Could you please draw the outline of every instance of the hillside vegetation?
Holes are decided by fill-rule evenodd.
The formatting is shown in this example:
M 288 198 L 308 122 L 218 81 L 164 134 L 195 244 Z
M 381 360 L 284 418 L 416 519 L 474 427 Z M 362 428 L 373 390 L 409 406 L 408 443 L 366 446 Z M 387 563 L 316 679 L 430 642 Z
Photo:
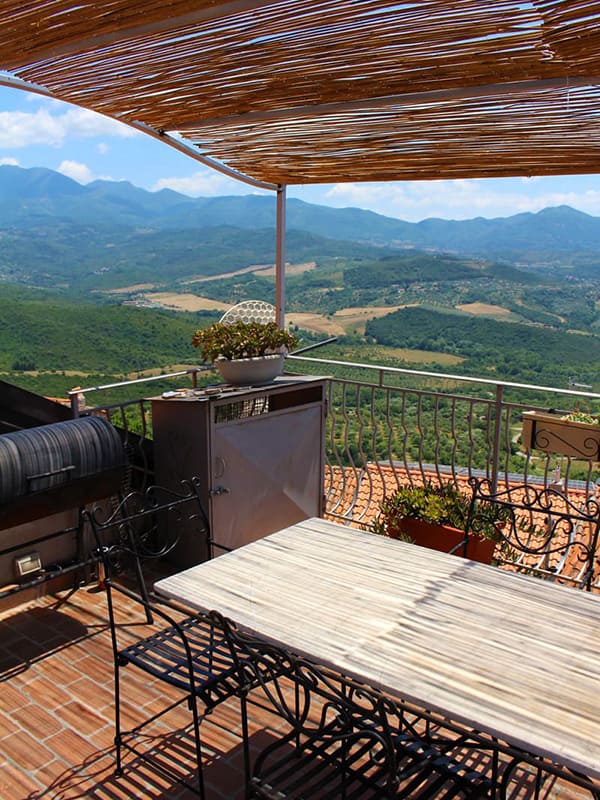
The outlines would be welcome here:
M 248 266 L 274 263 L 275 243 L 272 231 L 263 229 L 249 231 L 227 226 L 194 230 L 169 230 L 133 229 L 122 226 L 107 227 L 102 225 L 78 226 L 60 224 L 52 227 L 42 226 L 33 230 L 0 229 L 0 280 L 31 285 L 53 287 L 58 285 L 75 293 L 95 289 L 111 289 L 149 282 L 170 288 L 195 278 L 229 273 Z M 327 239 L 306 233 L 290 231 L 287 238 L 287 257 L 295 263 L 330 257 L 366 257 L 380 254 L 380 249 Z
M 494 377 L 542 384 L 549 383 L 566 386 L 568 380 L 574 373 L 587 383 L 597 383 L 600 360 L 600 341 L 599 337 L 513 323 L 509 323 L 424 308 L 406 308 L 368 323 L 366 331 L 378 344 L 395 347 L 405 347 L 450 353 L 464 357 L 461 373 L 483 376 L 488 372 Z
M 294 200 L 288 201 L 286 257 L 291 264 L 286 279 L 286 310 L 307 344 L 335 330 L 341 341 L 324 352 L 408 367 L 416 361 L 442 369 L 453 363 L 460 372 L 507 380 L 565 386 L 571 378 L 600 389 L 600 220 L 565 207 L 498 220 L 401 222 L 357 209 L 328 209 Z M 194 329 L 220 317 L 220 310 L 190 312 L 143 306 L 173 303 L 182 295 L 188 308 L 218 308 L 253 297 L 275 302 L 275 278 L 264 268 L 275 260 L 274 197 L 189 198 L 170 191 L 150 193 L 127 184 L 100 181 L 84 186 L 49 170 L 0 166 L 0 368 L 20 382 L 41 382 L 39 371 L 69 380 L 69 373 L 121 376 L 156 367 L 199 362 L 189 340 Z
M 76 303 L 40 292 L 34 292 L 4 285 L 0 302 L 0 370 L 22 372 L 43 370 L 92 372 L 107 374 L 125 373 L 175 363 L 198 363 L 198 357 L 191 344 L 191 336 L 198 323 L 198 316 L 115 305 L 100 305 L 89 303 Z

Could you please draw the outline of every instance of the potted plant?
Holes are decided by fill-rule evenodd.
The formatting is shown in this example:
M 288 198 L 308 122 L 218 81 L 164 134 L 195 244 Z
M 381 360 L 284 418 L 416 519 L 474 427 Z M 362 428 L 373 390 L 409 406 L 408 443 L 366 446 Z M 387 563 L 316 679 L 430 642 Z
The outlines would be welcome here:
M 214 364 L 226 382 L 237 385 L 258 384 L 269 382 L 283 371 L 284 359 L 288 350 L 297 345 L 298 339 L 294 334 L 282 329 L 274 322 L 265 323 L 237 321 L 231 324 L 217 322 L 206 328 L 197 330 L 192 337 L 192 345 L 198 349 L 204 362 Z
M 565 415 L 550 412 L 530 411 L 523 413 L 522 430 L 522 442 L 525 449 L 539 449 L 549 453 L 575 457 L 592 461 L 600 461 L 600 418 L 585 412 L 577 410 Z
M 403 485 L 393 494 L 385 498 L 380 506 L 380 512 L 370 527 L 376 533 L 410 542 L 439 551 L 452 553 L 460 556 L 464 555 L 465 531 L 472 499 L 460 491 L 452 482 L 442 485 L 426 484 L 422 486 Z M 506 518 L 506 510 L 488 503 L 480 503 L 477 508 L 475 530 L 467 535 L 466 556 L 484 563 L 491 563 L 496 545 L 503 537 L 499 529 Z

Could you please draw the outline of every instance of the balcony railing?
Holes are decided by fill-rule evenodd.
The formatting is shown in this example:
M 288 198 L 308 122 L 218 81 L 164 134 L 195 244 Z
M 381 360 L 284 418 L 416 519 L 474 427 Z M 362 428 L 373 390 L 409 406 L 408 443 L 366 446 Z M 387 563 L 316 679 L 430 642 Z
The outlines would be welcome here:
M 327 511 L 335 517 L 360 522 L 371 517 L 381 498 L 381 488 L 388 494 L 402 484 L 429 481 L 441 483 L 474 477 L 485 477 L 498 489 L 516 482 L 558 487 L 567 494 L 572 489 L 591 495 L 599 475 L 596 462 L 527 448 L 521 440 L 522 415 L 526 411 L 569 410 L 580 404 L 588 405 L 600 400 L 599 394 L 571 389 L 562 389 L 406 369 L 292 356 L 294 362 L 303 362 L 308 370 L 334 374 L 329 383 L 329 411 L 326 476 Z
M 571 489 L 591 494 L 600 475 L 596 461 L 526 448 L 521 440 L 522 414 L 527 411 L 569 410 L 582 404 L 587 407 L 600 400 L 600 394 L 577 390 L 540 386 L 302 356 L 288 356 L 288 365 L 303 365 L 300 371 L 330 375 L 326 443 L 326 510 L 332 516 L 359 523 L 371 518 L 378 508 L 382 490 L 388 494 L 402 484 L 426 481 L 443 482 L 483 476 L 500 488 L 516 481 L 560 487 L 567 495 Z M 149 442 L 152 436 L 150 403 L 144 398 L 90 407 L 94 390 L 122 387 L 127 383 L 84 389 L 88 403 L 87 411 L 102 412 L 126 432 L 126 443 L 135 463 L 146 472 L 152 470 Z M 166 380 L 187 375 L 196 386 L 197 370 L 158 376 L 152 380 Z

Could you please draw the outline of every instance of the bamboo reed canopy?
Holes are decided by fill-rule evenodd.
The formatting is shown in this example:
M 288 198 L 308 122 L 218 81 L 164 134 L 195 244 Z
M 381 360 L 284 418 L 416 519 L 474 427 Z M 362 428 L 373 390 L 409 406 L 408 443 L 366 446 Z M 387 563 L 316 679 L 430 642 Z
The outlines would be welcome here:
M 600 2 L 577 0 L 419 0 L 398 3 L 375 0 L 120 0 L 0 0 L 0 69 L 55 96 L 193 147 L 197 153 L 262 183 L 287 184 L 591 173 L 600 168 Z

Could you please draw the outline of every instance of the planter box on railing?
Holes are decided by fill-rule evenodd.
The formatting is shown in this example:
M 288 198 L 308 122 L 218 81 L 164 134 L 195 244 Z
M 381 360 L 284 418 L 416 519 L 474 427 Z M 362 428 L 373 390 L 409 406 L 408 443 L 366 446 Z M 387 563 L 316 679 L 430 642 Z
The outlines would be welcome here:
M 533 411 L 523 412 L 522 435 L 522 441 L 525 449 L 538 449 L 546 452 L 579 458 L 594 461 L 600 461 L 600 425 L 561 419 L 559 415 Z

